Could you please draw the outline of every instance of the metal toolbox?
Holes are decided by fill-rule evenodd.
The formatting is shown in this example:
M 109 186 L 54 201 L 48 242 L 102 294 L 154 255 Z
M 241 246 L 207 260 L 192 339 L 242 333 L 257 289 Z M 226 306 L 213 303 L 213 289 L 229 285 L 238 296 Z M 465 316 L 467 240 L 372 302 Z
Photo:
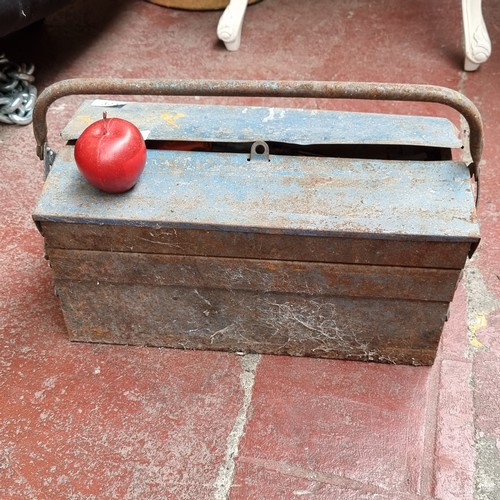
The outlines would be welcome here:
M 71 341 L 81 341 L 294 355 L 424 365 L 432 364 L 461 271 L 480 240 L 471 175 L 479 180 L 478 168 L 482 145 L 482 123 L 476 107 L 459 92 L 432 86 L 322 82 L 288 82 L 113 80 L 60 81 L 41 94 L 33 117 L 39 156 L 45 160 L 48 175 L 33 217 L 43 236 Z M 68 144 L 56 154 L 47 145 L 46 113 L 52 101 L 70 94 L 123 95 L 248 96 L 372 99 L 439 102 L 458 110 L 469 123 L 472 164 L 452 159 L 452 149 L 463 147 L 451 122 L 444 118 L 281 108 L 88 100 L 84 102 L 62 134 Z M 91 186 L 80 175 L 74 163 L 73 144 L 85 127 L 102 116 L 103 106 L 110 115 L 132 120 L 147 137 L 148 159 L 142 177 L 132 191 L 119 195 L 104 194 Z

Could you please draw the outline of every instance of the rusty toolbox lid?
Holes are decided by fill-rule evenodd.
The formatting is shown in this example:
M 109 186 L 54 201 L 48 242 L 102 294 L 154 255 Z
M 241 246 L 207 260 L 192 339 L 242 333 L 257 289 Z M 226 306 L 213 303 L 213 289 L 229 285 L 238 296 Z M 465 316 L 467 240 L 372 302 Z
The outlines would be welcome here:
M 462 143 L 453 124 L 445 118 L 436 117 L 330 111 L 326 110 L 240 106 L 219 106 L 115 101 L 98 99 L 85 101 L 62 132 L 62 138 L 69 141 L 77 139 L 86 126 L 102 117 L 105 110 L 109 117 L 119 117 L 133 122 L 148 140 L 198 141 L 217 142 L 252 142 L 256 140 L 272 141 L 303 145 L 308 144 L 351 144 L 404 145 L 449 148 L 460 148 Z
M 244 232 L 333 236 L 352 236 L 364 238 L 394 238 L 406 240 L 430 240 L 479 241 L 479 233 L 469 171 L 466 165 L 459 161 L 407 161 L 285 156 L 270 156 L 269 161 L 257 160 L 248 161 L 248 154 L 148 150 L 147 165 L 137 185 L 129 192 L 119 195 L 102 193 L 87 183 L 79 173 L 73 159 L 73 147 L 67 146 L 59 153 L 48 177 L 34 215 L 35 221 L 51 221 L 158 227 L 215 229 Z

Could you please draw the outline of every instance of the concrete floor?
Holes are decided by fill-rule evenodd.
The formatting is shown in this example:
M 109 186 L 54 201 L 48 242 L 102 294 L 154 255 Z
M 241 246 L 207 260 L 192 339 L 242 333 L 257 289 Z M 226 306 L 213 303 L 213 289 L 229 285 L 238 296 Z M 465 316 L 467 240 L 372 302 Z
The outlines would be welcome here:
M 484 10 L 493 45 L 493 57 L 475 74 L 462 72 L 460 2 L 446 0 L 427 2 L 266 0 L 248 9 L 240 52 L 228 53 L 215 37 L 218 13 L 174 11 L 138 0 L 82 0 L 46 19 L 44 24 L 0 41 L 9 59 L 35 63 L 38 89 L 64 78 L 86 76 L 384 81 L 439 84 L 462 91 L 478 105 L 485 123 L 486 146 L 482 166 L 482 195 L 479 211 L 483 240 L 458 287 L 434 366 L 421 368 L 326 360 L 69 343 L 49 269 L 43 257 L 43 242 L 30 217 L 43 183 L 43 167 L 37 159 L 31 127 L 0 126 L 1 211 L 0 300 L 0 498 L 5 499 L 92 499 L 229 498 L 240 499 L 309 498 L 336 499 L 500 499 L 500 249 L 499 238 L 500 144 L 500 1 L 485 2 Z M 49 118 L 50 142 L 57 150 L 58 134 L 82 98 L 72 97 L 56 102 Z M 327 105 L 343 109 L 443 113 L 442 107 L 344 102 Z M 443 111 L 458 124 L 457 116 Z

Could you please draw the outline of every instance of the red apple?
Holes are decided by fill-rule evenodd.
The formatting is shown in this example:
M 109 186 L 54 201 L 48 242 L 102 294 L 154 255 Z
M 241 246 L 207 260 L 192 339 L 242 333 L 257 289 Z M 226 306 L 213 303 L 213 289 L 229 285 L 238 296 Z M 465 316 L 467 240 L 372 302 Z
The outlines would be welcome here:
M 78 168 L 87 181 L 100 190 L 110 193 L 121 193 L 129 190 L 135 185 L 145 166 L 147 152 L 145 142 L 138 128 L 129 121 L 118 118 L 107 118 L 106 113 L 103 113 L 103 119 L 96 121 L 86 128 L 76 142 L 74 153 Z

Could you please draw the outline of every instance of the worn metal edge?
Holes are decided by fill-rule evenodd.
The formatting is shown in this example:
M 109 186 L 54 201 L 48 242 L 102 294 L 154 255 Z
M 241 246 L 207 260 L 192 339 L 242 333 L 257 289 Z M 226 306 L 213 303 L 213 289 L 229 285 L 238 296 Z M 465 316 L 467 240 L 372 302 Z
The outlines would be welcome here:
M 397 137 L 393 135 L 381 141 L 374 141 L 354 142 L 348 138 L 325 140 L 320 141 L 321 144 L 348 144 L 401 145 L 459 149 L 463 147 L 463 141 L 458 137 L 459 131 L 451 121 L 444 117 L 383 113 L 343 111 L 309 108 L 297 108 L 269 106 L 220 105 L 198 104 L 184 104 L 164 102 L 160 103 L 133 101 L 119 101 L 119 106 L 106 105 L 100 106 L 91 104 L 96 100 L 84 100 L 62 131 L 61 136 L 65 141 L 76 140 L 88 124 L 78 121 L 78 114 L 83 114 L 91 120 L 98 120 L 103 110 L 113 110 L 118 118 L 125 105 L 137 105 L 143 107 L 147 116 L 154 114 L 156 116 L 159 112 L 155 109 L 159 106 L 164 106 L 175 111 L 205 108 L 216 108 L 217 112 L 222 114 L 231 113 L 239 113 L 246 109 L 257 113 L 262 111 L 277 110 L 292 114 L 309 113 L 313 112 L 319 117 L 313 119 L 319 121 L 321 116 L 336 115 L 346 120 L 357 118 L 375 119 L 388 122 L 386 124 L 396 126 L 398 121 L 408 122 L 408 124 L 417 119 L 429 129 L 439 127 L 447 128 L 447 137 L 434 137 L 432 141 L 422 142 L 410 137 Z M 241 142 L 241 138 L 229 138 L 225 136 L 209 135 L 201 133 L 196 136 L 190 136 L 182 139 L 178 138 L 178 131 L 173 127 L 171 140 L 222 142 Z M 169 139 L 169 137 L 156 137 L 152 140 L 160 141 Z M 311 142 L 300 142 L 301 145 L 306 145 Z M 281 142 L 287 142 L 285 136 Z M 90 109 L 95 113 L 89 114 Z M 156 111 L 150 113 L 150 109 Z
M 441 235 L 411 234 L 385 233 L 366 233 L 366 231 L 355 232 L 319 230 L 304 230 L 288 228 L 277 229 L 252 226 L 233 226 L 202 223 L 198 224 L 175 221 L 162 222 L 145 220 L 141 221 L 120 220 L 115 218 L 109 219 L 101 218 L 97 219 L 93 218 L 56 216 L 46 215 L 34 212 L 33 219 L 38 228 L 42 222 L 90 224 L 100 226 L 112 225 L 117 226 L 150 227 L 156 229 L 192 229 L 208 231 L 225 231 L 258 234 L 268 234 L 329 237 L 338 237 L 362 239 L 382 239 L 406 241 L 430 241 L 455 243 L 460 242 L 468 242 L 479 245 L 481 235 L 466 236 L 462 237 Z
M 283 356 L 341 360 L 389 364 L 395 365 L 426 366 L 433 366 L 437 352 L 437 348 L 425 349 L 405 349 L 403 354 L 399 353 L 394 355 L 395 348 L 390 348 L 383 352 L 379 351 L 374 355 L 369 356 L 363 353 L 348 353 L 340 351 L 330 351 L 327 353 L 319 350 L 315 351 L 314 356 L 306 354 L 294 354 L 284 351 L 271 351 L 268 349 L 247 349 L 243 352 L 238 348 L 232 348 L 227 347 L 223 348 L 207 345 L 202 348 L 196 347 L 187 347 L 179 342 L 168 345 L 156 343 L 140 342 L 136 342 L 132 343 L 123 341 L 100 339 L 93 339 L 90 335 L 85 337 L 73 334 L 68 331 L 68 337 L 71 342 L 76 343 L 87 343 L 155 348 L 172 349 L 188 351 L 211 351 L 231 353 L 239 355 L 258 354 L 272 356 Z

